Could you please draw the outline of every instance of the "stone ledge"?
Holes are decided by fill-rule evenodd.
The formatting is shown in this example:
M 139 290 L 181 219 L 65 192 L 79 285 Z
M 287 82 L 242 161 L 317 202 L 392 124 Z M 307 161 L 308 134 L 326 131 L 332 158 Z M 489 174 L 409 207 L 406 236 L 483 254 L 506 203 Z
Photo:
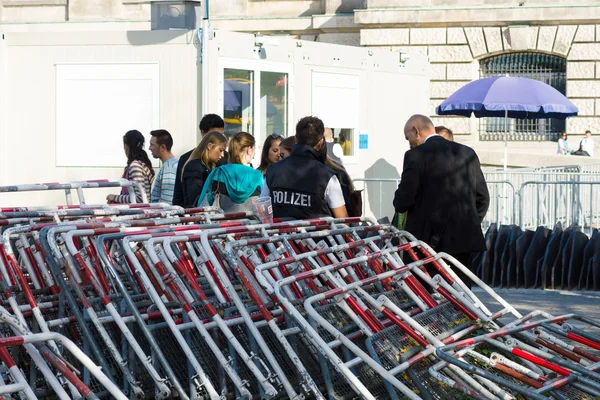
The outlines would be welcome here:
M 17 7 L 38 6 L 68 6 L 68 0 L 4 0 L 0 5 L 6 7 Z
M 495 6 L 470 6 L 418 8 L 414 7 L 400 8 L 386 8 L 359 10 L 355 10 L 355 22 L 359 24 L 395 24 L 408 25 L 423 24 L 438 25 L 443 20 L 445 24 L 459 26 L 481 26 L 489 23 L 498 24 L 499 20 L 504 25 L 520 23 L 527 21 L 531 23 L 549 24 L 560 22 L 564 24 L 568 22 L 577 23 L 596 23 L 600 18 L 600 5 L 594 4 L 564 7 L 553 5 Z
M 247 18 L 243 19 L 223 18 L 217 17 L 211 19 L 211 26 L 216 29 L 244 32 L 267 32 L 274 31 L 297 32 L 301 34 L 310 34 L 313 29 L 311 17 L 292 18 Z
M 121 0 L 122 4 L 149 4 L 157 2 L 159 0 Z M 160 2 L 166 3 L 164 2 L 183 3 L 181 2 L 188 3 L 196 3 L 201 4 L 203 0 L 160 0 Z

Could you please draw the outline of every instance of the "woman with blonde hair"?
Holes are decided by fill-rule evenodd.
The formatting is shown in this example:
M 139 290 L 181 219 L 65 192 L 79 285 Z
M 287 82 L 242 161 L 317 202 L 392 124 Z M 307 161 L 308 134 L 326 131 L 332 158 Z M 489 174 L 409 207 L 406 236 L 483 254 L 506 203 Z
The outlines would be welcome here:
M 211 131 L 206 134 L 198 145 L 191 154 L 184 166 L 181 179 L 183 191 L 184 207 L 187 208 L 195 207 L 197 203 L 204 184 L 210 173 L 215 167 L 218 161 L 224 157 L 227 142 L 227 138 L 221 133 L 217 131 Z
M 219 207 L 226 212 L 247 211 L 255 210 L 251 200 L 259 196 L 264 180 L 261 172 L 252 168 L 250 164 L 255 154 L 256 141 L 253 136 L 246 132 L 239 132 L 230 139 L 228 151 L 229 155 L 229 163 L 213 170 L 208 177 L 204 185 L 198 204 L 207 204 Z

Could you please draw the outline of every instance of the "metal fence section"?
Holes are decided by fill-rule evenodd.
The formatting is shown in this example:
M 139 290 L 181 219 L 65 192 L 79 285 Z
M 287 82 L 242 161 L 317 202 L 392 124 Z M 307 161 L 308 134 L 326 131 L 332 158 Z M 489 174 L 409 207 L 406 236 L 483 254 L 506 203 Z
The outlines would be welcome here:
M 492 223 L 505 225 L 518 224 L 524 229 L 531 229 L 541 225 L 551 227 L 557 222 L 569 225 L 573 223 L 580 224 L 586 233 L 591 233 L 592 229 L 600 226 L 600 163 L 582 166 L 572 165 L 552 167 L 515 169 L 506 171 L 487 169 L 483 171 L 490 195 L 490 206 L 482 224 L 483 231 Z M 378 219 L 385 217 L 393 218 L 394 211 L 392 203 L 395 191 L 401 179 L 354 178 L 357 189 L 364 189 L 363 198 L 363 215 L 373 216 Z
M 523 183 L 518 191 L 519 201 L 519 225 L 524 229 L 534 229 L 540 226 L 553 227 L 558 221 L 565 225 L 576 223 L 581 226 L 584 233 L 591 234 L 594 228 L 600 228 L 600 180 L 594 181 L 582 181 L 570 180 L 553 182 L 537 181 L 531 181 Z
M 581 173 L 586 174 L 591 174 L 595 173 L 600 174 L 600 164 L 587 164 L 589 165 L 585 165 L 581 166 Z
M 490 193 L 490 208 L 481 227 L 486 230 L 490 223 L 507 224 L 519 224 L 523 221 L 522 228 L 552 225 L 556 222 L 561 221 L 579 222 L 581 215 L 571 213 L 567 215 L 566 210 L 571 210 L 577 208 L 585 209 L 589 208 L 589 196 L 600 196 L 600 193 L 593 193 L 598 189 L 588 188 L 591 193 L 582 193 L 582 197 L 578 196 L 571 198 L 561 196 L 562 205 L 557 209 L 552 210 L 548 209 L 546 194 L 553 190 L 559 190 L 560 184 L 554 189 L 549 189 L 541 183 L 552 185 L 556 182 L 589 182 L 600 181 L 600 165 L 579 166 L 574 165 L 539 168 L 527 168 L 504 171 L 487 169 L 483 171 Z M 536 187 L 541 193 L 535 193 L 527 185 L 525 190 L 521 190 L 526 182 L 540 182 Z M 513 189 L 512 194 L 509 187 L 499 189 L 502 184 L 498 182 L 510 182 Z M 567 188 L 561 188 L 564 193 Z M 555 222 L 551 220 L 556 217 Z
M 497 180 L 499 181 L 486 180 L 490 197 L 490 202 L 487 214 L 482 222 L 482 229 L 485 230 L 493 223 L 504 224 L 511 224 L 515 222 L 517 207 L 515 192 L 516 193 L 514 185 L 508 180 Z

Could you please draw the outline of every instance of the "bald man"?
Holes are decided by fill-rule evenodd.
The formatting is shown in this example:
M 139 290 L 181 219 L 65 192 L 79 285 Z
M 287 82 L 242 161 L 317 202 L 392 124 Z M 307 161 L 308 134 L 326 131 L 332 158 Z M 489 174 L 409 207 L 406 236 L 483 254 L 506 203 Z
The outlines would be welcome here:
M 405 154 L 401 181 L 395 194 L 393 205 L 397 213 L 406 213 L 405 229 L 420 239 L 428 243 L 437 251 L 443 251 L 450 254 L 472 271 L 472 254 L 485 250 L 485 243 L 480 224 L 485 216 L 489 205 L 489 194 L 477 155 L 471 148 L 445 139 L 437 134 L 434 126 L 430 119 L 423 115 L 412 115 L 404 126 L 404 134 L 411 147 Z M 469 286 L 473 283 L 466 276 L 455 269 L 460 278 Z

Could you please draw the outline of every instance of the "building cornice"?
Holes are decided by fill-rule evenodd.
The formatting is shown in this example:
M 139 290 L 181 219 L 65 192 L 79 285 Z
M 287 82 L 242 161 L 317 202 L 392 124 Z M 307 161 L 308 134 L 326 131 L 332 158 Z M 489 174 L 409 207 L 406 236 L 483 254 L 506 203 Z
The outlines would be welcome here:
M 379 8 L 360 10 L 355 10 L 354 17 L 354 23 L 365 26 L 370 25 L 384 26 L 388 25 L 401 26 L 470 26 L 478 25 L 497 26 L 507 26 L 521 23 L 534 24 L 596 23 L 600 18 L 600 4 L 585 4 L 565 5 L 555 4 L 551 5 L 496 6 L 492 5 L 486 6 L 451 6 L 418 8 L 414 7 L 398 8 Z
M 68 6 L 68 0 L 3 0 L 0 4 L 4 7 L 17 7 L 38 6 Z

